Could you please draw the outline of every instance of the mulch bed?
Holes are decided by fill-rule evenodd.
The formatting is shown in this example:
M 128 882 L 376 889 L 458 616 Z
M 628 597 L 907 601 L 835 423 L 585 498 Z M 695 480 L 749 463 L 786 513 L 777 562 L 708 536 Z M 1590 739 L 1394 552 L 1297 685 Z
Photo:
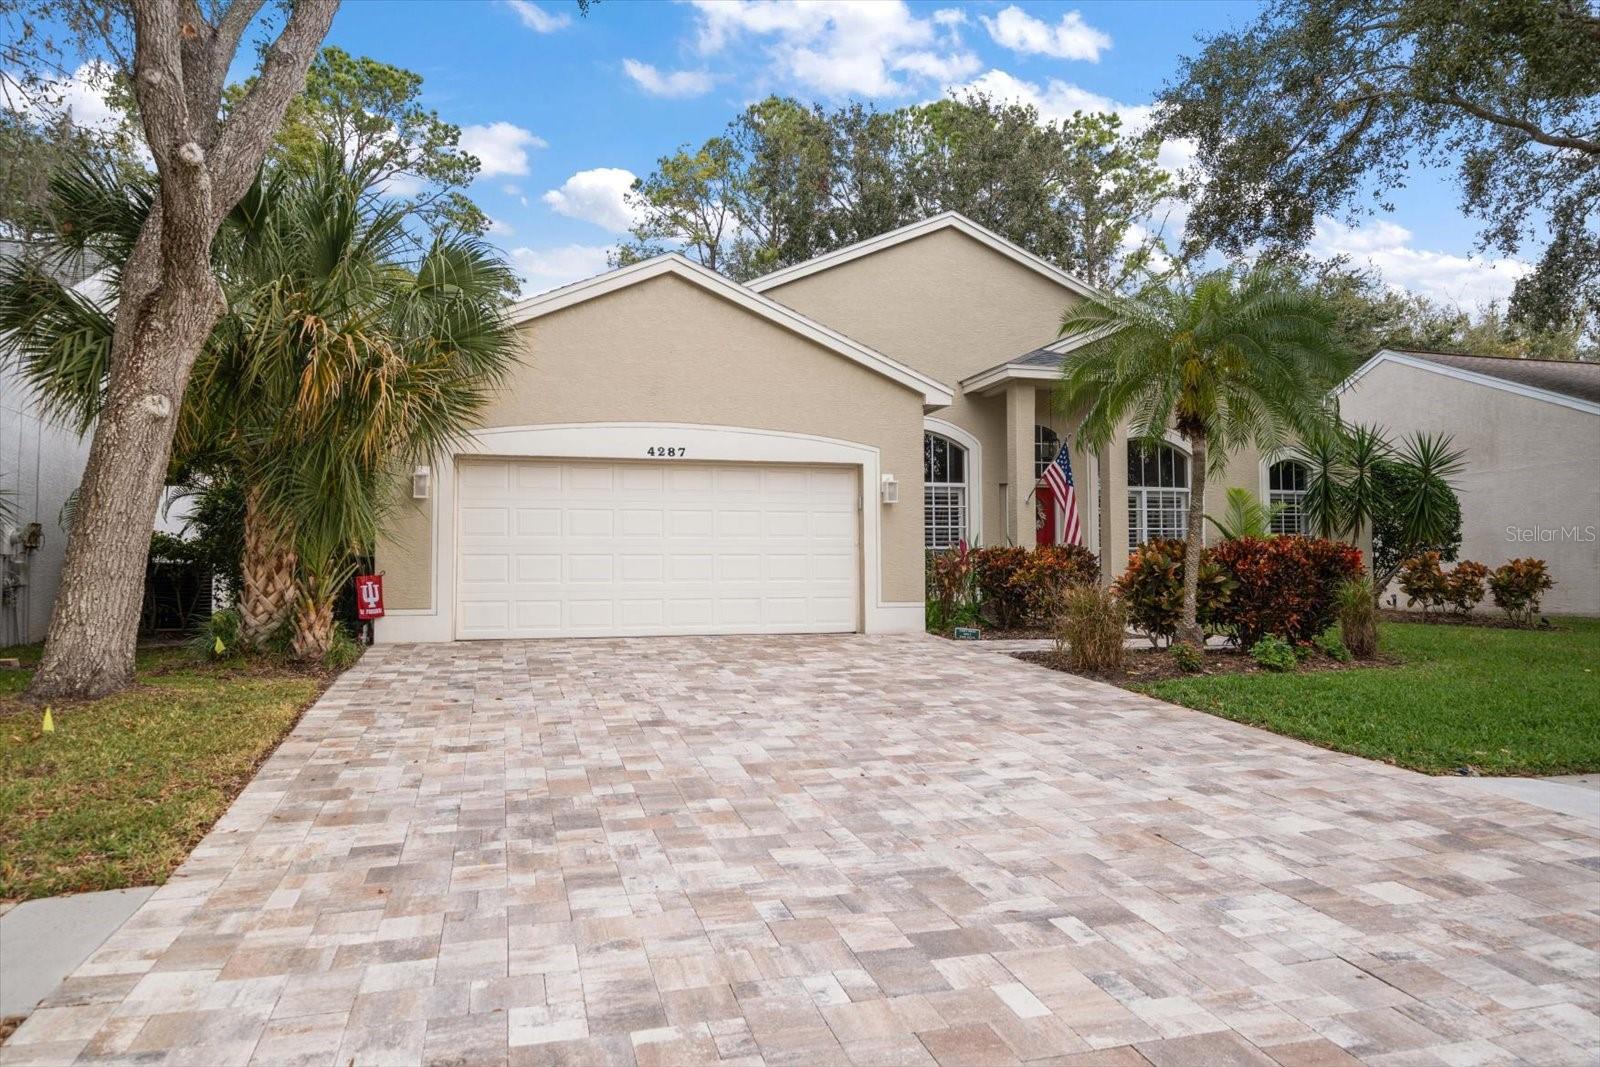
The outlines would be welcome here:
M 1248 674 L 1269 673 L 1244 652 L 1233 648 L 1208 649 L 1204 652 L 1202 670 L 1193 674 L 1183 671 L 1166 649 L 1143 648 L 1126 650 L 1124 672 L 1113 675 L 1074 670 L 1064 662 L 1058 662 L 1052 650 L 1014 652 L 1014 657 L 1030 663 L 1126 687 L 1173 678 L 1197 677 L 1227 674 Z M 1399 662 L 1396 658 L 1381 655 L 1371 660 L 1338 661 L 1317 650 L 1300 662 L 1297 673 L 1358 669 L 1392 665 Z

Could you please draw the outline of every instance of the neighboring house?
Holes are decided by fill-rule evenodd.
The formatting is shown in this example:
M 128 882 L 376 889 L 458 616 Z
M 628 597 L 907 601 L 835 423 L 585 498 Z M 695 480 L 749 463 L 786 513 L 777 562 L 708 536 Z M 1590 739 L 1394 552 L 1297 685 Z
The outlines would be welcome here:
M 1476 560 L 1492 568 L 1512 558 L 1533 557 L 1545 560 L 1557 585 L 1543 598 L 1543 609 L 1555 613 L 1600 614 L 1600 390 L 1600 364 L 1484 357 L 1446 353 L 1383 350 L 1364 365 L 1338 389 L 1341 416 L 1348 422 L 1380 425 L 1394 438 L 1417 432 L 1452 435 L 1456 447 L 1464 450 L 1465 471 L 1457 481 L 1463 522 L 1460 558 Z
M 0 646 L 44 640 L 63 566 L 68 534 L 63 524 L 65 504 L 80 484 L 89 453 L 91 434 L 80 437 L 73 429 L 43 417 L 32 389 L 9 367 L 0 365 L 0 493 L 10 505 L 12 519 L 0 522 Z M 90 299 L 108 306 L 114 298 L 103 273 L 92 274 L 73 287 Z M 178 534 L 189 505 L 183 499 L 156 515 L 153 528 Z M 0 254 L 16 254 L 15 242 L 6 243 Z
M 683 633 L 913 631 L 924 628 L 924 550 L 958 544 L 1035 544 L 1034 486 L 1043 465 L 1074 428 L 1052 410 L 1052 391 L 1070 347 L 1054 342 L 1064 308 L 1092 291 L 1085 283 L 959 215 L 943 214 L 741 285 L 675 255 L 655 258 L 522 301 L 514 308 L 525 356 L 499 387 L 477 432 L 415 477 L 376 555 L 385 578 L 387 614 L 376 633 L 382 641 Z M 1086 540 L 1111 577 L 1124 569 L 1129 547 L 1152 535 L 1183 535 L 1188 501 L 1188 456 L 1177 440 L 1146 457 L 1120 437 L 1098 456 L 1071 449 Z M 1304 471 L 1241 452 L 1208 493 L 1213 512 L 1231 484 L 1295 501 Z
M 89 450 L 89 440 L 40 416 L 32 393 L 10 368 L 0 367 L 0 493 L 5 496 L 13 517 L 8 521 L 0 519 L 0 646 L 42 640 L 47 629 L 65 553 L 67 535 L 58 522 L 63 506 L 80 481 Z
M 10 505 L 11 520 L 0 520 L 0 645 L 41 641 L 47 628 L 64 559 L 67 535 L 60 524 L 64 504 L 80 482 L 89 451 L 89 439 L 41 416 L 34 393 L 10 366 L 0 365 L 0 493 Z M 105 284 L 89 262 L 52 262 L 51 272 L 92 299 L 103 299 Z M 0 240 L 0 258 L 28 257 L 30 246 L 14 240 Z

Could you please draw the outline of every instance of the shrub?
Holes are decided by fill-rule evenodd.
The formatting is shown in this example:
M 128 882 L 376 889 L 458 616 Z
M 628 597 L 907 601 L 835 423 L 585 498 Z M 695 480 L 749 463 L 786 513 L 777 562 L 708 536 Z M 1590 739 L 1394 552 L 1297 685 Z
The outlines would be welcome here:
M 1494 603 L 1504 611 L 1514 624 L 1530 627 L 1539 612 L 1540 602 L 1543 593 L 1554 586 L 1553 579 L 1549 576 L 1545 562 L 1536 558 L 1512 559 L 1493 571 L 1487 579 Z
M 1085 547 L 1078 545 L 1051 545 L 1039 547 L 1031 552 L 1023 550 L 1024 558 L 1009 580 L 1020 594 L 1022 608 L 1027 621 L 1049 625 L 1059 612 L 1063 596 L 1072 588 L 1099 584 L 1100 566 L 1098 557 Z
M 1193 644 L 1186 642 L 1174 642 L 1169 649 L 1169 653 L 1180 669 L 1186 673 L 1199 673 L 1203 666 L 1203 652 Z
M 1125 636 L 1127 621 L 1124 605 L 1112 589 L 1093 583 L 1070 586 L 1062 594 L 1054 626 L 1057 656 L 1064 657 L 1068 666 L 1073 670 L 1104 674 L 1119 673 L 1123 668 Z
M 353 666 L 361 657 L 365 650 L 365 646 L 360 641 L 353 637 L 344 625 L 335 623 L 328 649 L 324 657 L 324 665 L 329 668 L 341 671 Z
M 1232 627 L 1241 644 L 1249 648 L 1270 633 L 1292 644 L 1306 644 L 1334 623 L 1338 611 L 1336 593 L 1342 584 L 1365 573 L 1360 551 L 1350 545 L 1327 539 L 1294 535 L 1266 539 L 1244 538 L 1221 543 L 1210 551 L 1211 557 L 1233 587 L 1220 611 L 1220 621 Z
M 1352 656 L 1359 659 L 1369 659 L 1376 655 L 1378 642 L 1377 605 L 1371 582 L 1365 578 L 1348 580 L 1340 586 L 1336 593 L 1336 599 L 1342 643 Z
M 954 626 L 967 625 L 977 622 L 976 572 L 972 553 L 964 541 L 956 547 L 940 552 L 929 553 L 928 560 L 929 603 L 935 607 L 927 616 L 932 628 L 942 632 Z
M 1475 561 L 1463 560 L 1458 563 L 1445 578 L 1444 601 L 1457 615 L 1467 616 L 1485 597 L 1485 580 L 1489 573 L 1487 566 Z
M 1399 587 L 1407 597 L 1407 606 L 1421 605 L 1426 619 L 1429 609 L 1444 604 L 1447 588 L 1447 580 L 1440 567 L 1440 553 L 1436 551 L 1427 551 L 1409 558 L 1401 564 L 1398 580 Z
M 1273 634 L 1267 634 L 1250 646 L 1250 655 L 1257 664 L 1267 670 L 1275 672 L 1291 672 L 1296 669 L 1299 662 L 1294 646 L 1281 637 Z
M 241 630 L 240 616 L 237 609 L 230 607 L 213 613 L 197 627 L 187 643 L 189 651 L 199 660 L 218 661 L 237 658 L 243 655 L 247 649 Z
M 1175 539 L 1153 539 L 1133 550 L 1127 569 L 1114 585 L 1124 602 L 1133 627 L 1150 638 L 1153 643 L 1170 639 L 1176 632 L 1182 613 L 1183 562 L 1186 542 Z M 1220 632 L 1223 609 L 1231 595 L 1232 583 L 1208 552 L 1202 556 L 1198 587 L 1198 620 L 1207 632 Z
M 1313 644 L 1328 657 L 1339 662 L 1349 662 L 1352 658 L 1352 654 L 1338 634 L 1331 629 L 1319 635 L 1314 639 Z
M 992 546 L 974 550 L 973 554 L 981 609 L 998 627 L 1010 629 L 1020 625 L 1024 620 L 1027 608 L 1025 587 L 1012 581 L 1019 568 L 1027 562 L 1028 553 L 1026 549 L 1018 546 Z

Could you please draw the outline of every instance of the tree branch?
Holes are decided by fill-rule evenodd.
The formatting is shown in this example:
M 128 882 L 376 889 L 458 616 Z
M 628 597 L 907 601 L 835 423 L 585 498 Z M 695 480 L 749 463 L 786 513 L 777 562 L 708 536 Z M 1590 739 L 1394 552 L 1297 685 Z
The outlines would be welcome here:
M 215 204 L 232 206 L 250 185 L 291 101 L 304 89 L 305 75 L 338 7 L 338 0 L 298 0 L 282 32 L 267 53 L 259 76 L 245 97 L 224 124 L 216 140 L 211 170 L 216 187 Z M 219 220 L 225 211 L 214 213 Z
M 227 75 L 243 35 L 264 5 L 264 0 L 233 0 L 225 9 L 220 19 L 211 31 L 208 52 L 208 62 L 202 78 L 196 78 L 193 71 L 190 76 L 197 83 L 195 96 L 202 101 L 220 101 Z
M 1454 93 L 1448 93 L 1441 96 L 1419 96 L 1418 99 L 1431 104 L 1455 107 L 1487 122 L 1520 131 L 1536 142 L 1552 147 L 1571 149 L 1594 155 L 1600 155 L 1600 141 L 1573 135 L 1547 132 L 1529 121 L 1498 113 L 1467 100 Z

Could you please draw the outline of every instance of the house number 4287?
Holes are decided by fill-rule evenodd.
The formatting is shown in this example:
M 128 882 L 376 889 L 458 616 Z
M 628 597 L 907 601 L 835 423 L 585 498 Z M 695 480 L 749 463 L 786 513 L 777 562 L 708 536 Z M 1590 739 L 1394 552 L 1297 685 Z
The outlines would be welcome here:
M 682 446 L 653 446 L 646 449 L 646 456 L 653 458 L 685 458 L 687 449 Z

